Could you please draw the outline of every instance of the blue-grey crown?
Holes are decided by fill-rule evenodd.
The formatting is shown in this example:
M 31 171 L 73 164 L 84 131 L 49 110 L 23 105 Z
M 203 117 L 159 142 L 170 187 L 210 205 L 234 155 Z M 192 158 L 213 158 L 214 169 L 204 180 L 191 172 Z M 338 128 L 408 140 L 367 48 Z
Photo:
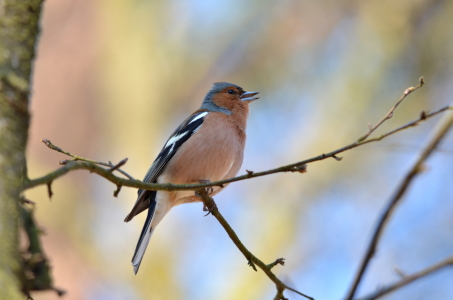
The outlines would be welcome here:
M 205 109 L 209 111 L 223 112 L 229 115 L 231 114 L 231 111 L 223 107 L 221 107 L 217 105 L 213 102 L 213 96 L 220 91 L 226 88 L 232 86 L 241 89 L 240 87 L 234 84 L 229 83 L 225 82 L 216 82 L 210 90 L 206 95 L 201 106 L 201 109 Z

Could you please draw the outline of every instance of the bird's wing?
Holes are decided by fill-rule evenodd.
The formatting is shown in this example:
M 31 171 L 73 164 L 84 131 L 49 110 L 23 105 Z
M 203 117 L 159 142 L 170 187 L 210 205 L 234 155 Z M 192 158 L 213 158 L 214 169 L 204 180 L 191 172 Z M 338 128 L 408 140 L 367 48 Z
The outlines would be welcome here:
M 157 178 L 162 172 L 168 162 L 185 142 L 198 130 L 204 121 L 204 119 L 209 112 L 203 111 L 193 114 L 180 125 L 173 133 L 167 141 L 145 176 L 143 180 L 145 182 L 154 182 Z M 138 193 L 140 194 L 142 190 L 139 190 Z
M 203 123 L 206 116 L 209 112 L 205 111 L 197 111 L 184 121 L 173 133 L 167 141 L 145 176 L 143 182 L 154 183 L 167 165 L 169 161 L 185 142 L 196 132 L 197 132 Z M 138 192 L 138 198 L 132 210 L 126 218 L 125 222 L 129 221 L 136 215 L 148 208 L 149 204 L 146 200 L 149 198 L 148 195 L 151 191 L 139 189 Z

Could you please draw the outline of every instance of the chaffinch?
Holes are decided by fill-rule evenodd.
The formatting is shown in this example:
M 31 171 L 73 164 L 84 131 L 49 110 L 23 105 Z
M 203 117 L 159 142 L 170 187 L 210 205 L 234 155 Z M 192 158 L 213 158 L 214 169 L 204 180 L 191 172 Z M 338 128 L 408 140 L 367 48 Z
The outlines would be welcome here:
M 237 174 L 242 164 L 246 137 L 246 125 L 249 109 L 249 103 L 257 99 L 258 92 L 247 92 L 237 85 L 224 82 L 214 84 L 203 100 L 201 107 L 186 119 L 173 133 L 167 141 L 145 176 L 143 181 L 150 183 L 168 183 L 181 184 L 217 181 L 233 177 Z M 135 216 L 148 208 L 148 214 L 132 259 L 135 275 L 138 270 L 151 236 L 156 227 L 172 207 L 185 203 L 201 202 L 201 199 L 192 191 L 151 191 L 139 189 L 136 203 L 124 221 L 129 222 Z M 222 187 L 213 187 L 210 197 L 221 191 L 226 185 Z

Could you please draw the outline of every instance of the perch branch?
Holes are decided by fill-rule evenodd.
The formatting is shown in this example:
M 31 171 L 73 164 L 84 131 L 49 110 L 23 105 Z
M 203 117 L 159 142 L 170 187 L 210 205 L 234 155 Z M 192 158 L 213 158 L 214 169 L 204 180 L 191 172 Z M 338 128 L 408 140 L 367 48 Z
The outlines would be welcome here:
M 441 113 L 451 109 L 451 107 L 447 106 L 431 113 L 421 112 L 419 118 L 407 124 L 374 138 L 365 140 L 360 142 L 358 141 L 328 153 L 319 155 L 315 157 L 277 168 L 259 172 L 248 171 L 246 175 L 239 176 L 221 181 L 197 184 L 159 184 L 147 183 L 137 180 L 132 179 L 128 180 L 113 175 L 109 170 L 98 166 L 90 160 L 71 160 L 65 163 L 64 166 L 42 177 L 24 182 L 24 190 L 48 183 L 64 175 L 70 171 L 75 170 L 84 169 L 97 174 L 117 185 L 137 188 L 147 190 L 164 190 L 168 191 L 181 190 L 195 190 L 206 187 L 215 186 L 221 186 L 228 183 L 234 182 L 281 172 L 299 172 L 303 171 L 306 164 L 330 158 L 340 159 L 336 155 L 343 152 L 363 145 L 369 143 L 379 141 L 389 136 L 406 129 L 416 126 L 420 123 Z M 111 166 L 107 164 L 108 167 L 113 167 Z
M 394 193 L 380 217 L 368 246 L 366 252 L 347 297 L 345 298 L 349 300 L 353 299 L 355 293 L 365 271 L 370 261 L 374 254 L 384 228 L 390 216 L 402 198 L 402 197 L 415 177 L 421 170 L 424 162 L 432 153 L 451 127 L 453 123 L 453 111 L 448 111 L 438 123 L 434 129 L 428 141 L 413 165 L 401 182 Z
M 416 280 L 427 276 L 432 273 L 444 268 L 448 266 L 453 266 L 453 256 L 450 257 L 440 262 L 418 272 L 413 274 L 404 276 L 401 280 L 395 283 L 385 287 L 381 288 L 377 291 L 371 294 L 359 299 L 360 300 L 373 300 L 381 297 L 389 293 L 406 285 L 411 283 Z
M 222 186 L 228 183 L 267 175 L 282 172 L 298 172 L 302 173 L 306 172 L 306 164 L 330 158 L 340 161 L 341 159 L 337 154 L 371 142 L 379 141 L 391 135 L 403 130 L 417 125 L 421 122 L 426 120 L 444 111 L 451 109 L 448 106 L 432 113 L 422 112 L 418 119 L 375 138 L 368 139 L 369 135 L 386 121 L 392 117 L 395 110 L 400 103 L 412 92 L 421 87 L 424 83 L 423 77 L 421 77 L 418 86 L 407 88 L 403 94 L 397 102 L 384 117 L 383 119 L 374 126 L 370 126 L 368 133 L 352 143 L 337 150 L 295 163 L 277 168 L 261 172 L 255 172 L 247 170 L 247 174 L 240 176 L 220 181 L 207 183 L 178 185 L 170 184 L 153 184 L 145 183 L 132 179 L 132 177 L 123 171 L 130 181 L 126 181 L 115 176 L 104 176 L 104 169 L 84 164 L 73 164 L 66 166 L 70 163 L 76 161 L 83 161 L 110 167 L 112 171 L 116 167 L 110 163 L 108 164 L 83 158 L 70 153 L 54 145 L 47 139 L 42 140 L 49 148 L 70 156 L 75 159 L 64 162 L 66 168 L 62 168 L 51 173 L 43 177 L 25 182 L 24 189 L 31 188 L 51 181 L 67 173 L 72 169 L 87 169 L 104 177 L 119 186 L 127 186 L 150 190 L 195 190 L 206 187 L 215 186 Z
M 257 272 L 256 266 L 260 268 L 269 278 L 271 280 L 276 284 L 277 294 L 274 299 L 279 300 L 284 299 L 283 294 L 284 290 L 288 289 L 308 299 L 314 300 L 313 298 L 306 295 L 294 289 L 289 287 L 280 280 L 276 276 L 271 270 L 276 264 L 284 265 L 283 259 L 281 258 L 270 264 L 266 265 L 259 259 L 255 256 L 245 247 L 229 224 L 224 218 L 215 205 L 214 200 L 210 197 L 205 189 L 201 189 L 197 191 L 201 197 L 205 206 L 208 207 L 213 207 L 215 208 L 210 210 L 211 214 L 215 217 L 225 230 L 233 242 L 242 253 L 247 260 L 249 265 Z

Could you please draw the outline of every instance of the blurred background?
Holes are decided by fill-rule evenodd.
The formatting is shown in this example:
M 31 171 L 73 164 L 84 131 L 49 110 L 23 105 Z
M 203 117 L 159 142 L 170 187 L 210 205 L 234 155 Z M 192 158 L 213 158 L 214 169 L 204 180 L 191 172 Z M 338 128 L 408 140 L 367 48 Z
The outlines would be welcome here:
M 140 180 L 171 133 L 186 116 L 198 108 L 213 82 L 224 81 L 236 83 L 246 90 L 259 91 L 262 99 L 253 103 L 247 129 L 248 139 L 241 175 L 247 170 L 260 171 L 305 159 L 339 148 L 356 140 L 385 115 L 407 87 L 416 85 L 420 76 L 424 75 L 428 84 L 410 96 L 377 134 L 383 133 L 417 118 L 422 110 L 435 110 L 453 102 L 453 1 L 434 0 L 310 1 L 291 0 L 273 1 L 256 1 L 47 0 L 44 4 L 42 30 L 34 72 L 32 120 L 28 150 L 29 176 L 34 179 L 58 168 L 58 161 L 67 158 L 45 147 L 39 140 L 45 138 L 76 155 L 107 162 L 130 158 L 123 169 Z M 145 218 L 144 213 L 129 223 L 122 222 L 136 200 L 136 189 L 123 188 L 117 199 L 112 196 L 116 185 L 85 171 L 76 171 L 53 183 L 54 197 L 49 201 L 45 186 L 27 191 L 26 197 L 36 202 L 36 218 L 45 231 L 44 248 L 51 261 L 56 286 L 68 291 L 63 299 L 137 300 L 146 299 L 271 299 L 275 293 L 275 285 L 261 272 L 254 272 L 215 219 L 204 215 L 201 204 L 182 205 L 172 210 L 154 233 L 138 275 L 134 275 L 130 261 Z M 280 257 L 286 258 L 288 264 L 274 268 L 277 275 L 289 285 L 318 300 L 342 299 L 350 285 L 381 210 L 408 169 L 439 117 L 380 142 L 367 145 L 344 153 L 341 163 L 331 159 L 308 165 L 308 173 L 278 174 L 235 183 L 215 197 L 219 208 L 246 246 L 264 262 L 269 263 Z M 453 253 L 453 137 L 451 133 L 428 162 L 424 173 L 418 177 L 391 219 L 357 295 L 364 295 L 399 279 L 394 270 L 395 265 L 407 273 L 415 272 Z M 384 299 L 453 299 L 453 272 L 446 269 L 395 292 Z M 33 293 L 35 300 L 58 298 L 53 292 Z M 290 292 L 284 292 L 289 299 L 303 299 Z

